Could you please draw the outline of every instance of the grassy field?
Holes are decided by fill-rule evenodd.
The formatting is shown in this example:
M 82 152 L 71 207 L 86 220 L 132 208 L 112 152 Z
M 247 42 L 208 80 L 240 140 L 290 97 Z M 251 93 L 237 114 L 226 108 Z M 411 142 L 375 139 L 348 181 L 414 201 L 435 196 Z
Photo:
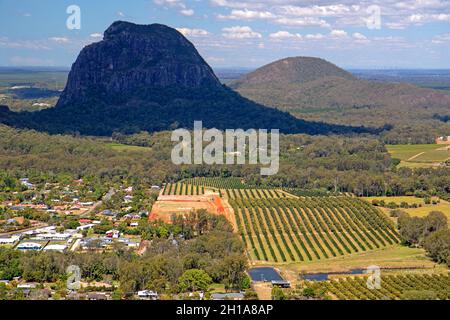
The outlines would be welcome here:
M 431 211 L 439 211 L 445 214 L 446 215 L 448 220 L 450 221 L 450 203 L 442 200 L 438 204 L 434 205 L 426 205 L 419 208 L 415 208 L 403 209 L 412 216 L 416 216 L 421 217 L 428 215 Z
M 386 202 L 384 203 L 388 203 L 392 202 L 395 203 L 399 205 L 403 202 L 405 202 L 409 204 L 410 205 L 415 204 L 419 204 L 424 205 L 424 199 L 412 196 L 401 196 L 385 197 L 379 196 L 381 197 L 363 197 L 362 199 L 366 200 L 370 203 L 372 200 L 376 200 L 380 201 L 382 200 Z
M 401 161 L 400 166 L 409 167 L 413 168 L 416 167 L 422 167 L 444 162 L 450 158 L 450 151 L 445 145 L 431 144 L 420 144 L 416 145 L 386 145 L 386 148 L 393 158 L 400 159 Z
M 440 199 L 438 204 L 425 204 L 423 199 L 412 196 L 399 196 L 397 197 L 365 197 L 362 198 L 371 203 L 372 200 L 384 200 L 386 204 L 393 202 L 399 205 L 403 202 L 410 204 L 408 205 L 416 204 L 421 206 L 417 208 L 401 208 L 399 209 L 406 212 L 412 216 L 416 216 L 421 217 L 428 215 L 432 211 L 439 211 L 445 214 L 450 221 L 450 203 L 444 200 Z M 433 197 L 432 200 L 435 200 L 439 198 Z M 387 212 L 390 210 L 386 208 Z
M 279 267 L 283 271 L 287 273 L 312 272 L 310 273 L 329 272 L 345 272 L 353 269 L 366 268 L 372 265 L 376 265 L 383 268 L 430 268 L 430 270 L 446 270 L 446 267 L 435 263 L 425 256 L 425 251 L 420 248 L 411 248 L 400 245 L 387 247 L 376 250 L 364 252 L 352 255 L 338 257 L 322 261 L 313 261 L 302 263 L 284 265 Z

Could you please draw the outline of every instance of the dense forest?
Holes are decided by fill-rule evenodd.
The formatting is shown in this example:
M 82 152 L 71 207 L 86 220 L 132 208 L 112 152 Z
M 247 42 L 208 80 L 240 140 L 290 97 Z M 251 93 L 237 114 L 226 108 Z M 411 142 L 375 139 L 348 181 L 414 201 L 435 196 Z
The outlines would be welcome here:
M 65 105 L 34 112 L 10 112 L 6 106 L 0 106 L 0 122 L 14 127 L 34 129 L 55 134 L 59 133 L 104 136 L 111 136 L 115 131 L 127 134 L 132 134 L 141 131 L 153 132 L 181 128 L 192 128 L 195 120 L 202 120 L 205 128 L 216 128 L 224 130 L 228 128 L 241 128 L 245 129 L 254 128 L 279 129 L 284 133 L 328 134 L 379 133 L 390 127 L 374 128 L 358 126 L 328 124 L 321 122 L 307 121 L 296 118 L 288 113 L 263 106 L 242 97 L 237 93 L 225 87 L 211 89 L 207 87 L 195 89 L 174 87 L 173 88 L 145 87 L 131 92 L 123 93 L 97 99 L 93 91 L 91 100 L 74 105 Z
M 448 198 L 450 191 L 450 178 L 447 168 L 397 168 L 398 161 L 392 159 L 381 142 L 371 137 L 310 136 L 306 135 L 286 135 L 281 137 L 280 146 L 280 170 L 278 174 L 267 178 L 260 177 L 259 167 L 254 165 L 191 165 L 175 166 L 170 159 L 172 145 L 169 132 L 164 132 L 152 134 L 142 133 L 132 136 L 114 135 L 118 142 L 130 144 L 137 143 L 145 148 L 118 150 L 110 146 L 111 140 L 63 135 L 50 135 L 29 130 L 20 130 L 0 126 L 0 168 L 4 173 L 3 177 L 7 176 L 18 179 L 24 176 L 40 180 L 61 174 L 68 174 L 75 178 L 87 176 L 96 176 L 100 182 L 129 180 L 131 183 L 149 185 L 171 182 L 198 176 L 221 177 L 242 177 L 251 185 L 271 186 L 308 189 L 321 189 L 336 192 L 352 192 L 360 196 L 381 195 L 405 195 L 417 193 L 424 193 Z

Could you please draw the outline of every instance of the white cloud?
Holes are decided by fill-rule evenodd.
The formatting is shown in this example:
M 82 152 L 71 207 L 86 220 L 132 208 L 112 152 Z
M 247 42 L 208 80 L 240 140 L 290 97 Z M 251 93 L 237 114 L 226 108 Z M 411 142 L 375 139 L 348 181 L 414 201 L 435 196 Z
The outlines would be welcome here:
M 363 44 L 371 43 L 370 42 L 370 41 L 366 36 L 361 33 L 355 32 L 357 33 L 353 33 L 352 36 L 356 43 Z
M 180 10 L 180 13 L 185 16 L 193 16 L 195 12 L 194 11 L 193 9 L 182 9 L 184 10 Z
M 327 17 L 342 16 L 359 10 L 359 6 L 352 7 L 341 4 L 334 5 L 327 5 L 323 6 L 317 5 L 307 7 L 293 6 L 294 5 L 282 6 L 281 9 L 285 14 L 304 17 L 306 16 Z
M 401 17 L 396 21 L 391 21 L 386 23 L 386 26 L 391 29 L 404 29 L 411 25 L 417 26 L 421 26 L 425 24 L 431 23 L 448 22 L 450 21 L 450 13 L 415 13 L 405 16 Z M 449 3 L 450 5 L 450 0 Z
M 272 19 L 276 17 L 275 15 L 268 11 L 257 11 L 245 9 L 243 10 L 232 10 L 230 15 L 218 15 L 218 18 L 223 19 L 231 19 L 238 20 L 243 19 L 243 20 L 264 19 Z
M 96 39 L 103 38 L 103 35 L 100 33 L 93 33 L 89 35 L 91 36 L 89 37 Z
M 330 36 L 334 38 L 346 38 L 348 35 L 346 31 L 342 30 L 333 30 L 330 32 Z
M 401 1 L 389 0 L 373 0 L 369 1 L 357 0 L 344 0 L 340 1 L 330 0 L 318 0 L 316 5 L 308 5 L 306 0 L 246 0 L 242 1 L 232 0 L 209 0 L 212 5 L 233 10 L 227 14 L 215 15 L 221 19 L 248 20 L 265 19 L 281 25 L 302 27 L 315 26 L 327 28 L 332 27 L 336 29 L 351 26 L 365 27 L 367 20 L 371 17 L 371 13 L 366 10 L 371 6 L 376 5 L 381 8 L 382 25 L 392 29 L 404 29 L 411 25 L 419 25 L 436 22 L 450 22 L 450 0 L 405 0 Z M 182 0 L 164 0 L 177 2 Z
M 125 15 L 122 11 L 118 11 L 117 14 L 119 17 L 125 17 Z
M 64 44 L 66 44 L 70 42 L 70 40 L 66 37 L 51 37 L 48 39 L 57 43 Z
M 294 34 L 287 31 L 277 31 L 279 32 L 269 34 L 269 37 L 275 39 L 289 39 L 296 38 L 301 39 L 302 37 L 299 33 Z
M 199 29 L 181 28 L 177 28 L 177 30 L 185 36 L 200 37 L 209 35 L 209 32 L 203 29 Z
M 233 39 L 249 39 L 262 38 L 261 34 L 252 30 L 249 26 L 236 26 L 232 27 L 224 28 L 221 30 L 223 31 L 222 35 L 226 38 Z
M 432 40 L 432 43 L 437 44 L 450 43 L 450 33 L 448 34 L 444 34 L 435 36 Z
M 364 35 L 360 33 L 353 33 L 353 35 L 352 35 L 354 39 L 359 40 L 367 40 L 367 37 Z
M 210 3 L 217 6 L 229 8 L 240 9 L 256 9 L 264 7 L 265 5 L 261 3 L 256 2 L 242 1 L 238 1 L 218 0 L 210 0 Z
M 46 42 L 42 41 L 34 40 L 19 40 L 13 41 L 6 37 L 0 37 L 0 47 L 12 49 L 16 49 L 18 48 L 22 49 L 41 50 L 51 50 L 51 49 Z
M 323 28 L 330 27 L 330 26 L 325 20 L 316 18 L 314 17 L 305 17 L 301 18 L 301 17 L 290 18 L 286 17 L 282 17 L 275 20 L 274 22 L 281 25 L 291 26 L 310 27 L 325 27 Z
M 185 16 L 193 16 L 195 12 L 194 11 L 194 10 L 187 7 L 183 0 L 154 0 L 154 3 L 161 6 L 175 8 L 179 11 L 179 13 Z
M 387 22 L 385 25 L 390 29 L 398 30 L 402 30 L 406 28 L 407 24 L 400 22 Z
M 307 39 L 312 40 L 320 40 L 325 38 L 326 37 L 322 34 L 318 33 L 316 34 L 308 34 L 304 37 Z

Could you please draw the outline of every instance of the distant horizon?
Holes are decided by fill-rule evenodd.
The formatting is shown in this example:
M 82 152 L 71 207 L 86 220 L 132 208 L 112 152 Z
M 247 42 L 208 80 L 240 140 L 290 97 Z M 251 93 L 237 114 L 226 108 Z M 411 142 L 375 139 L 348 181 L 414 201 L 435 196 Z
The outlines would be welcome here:
M 450 71 L 450 67 L 436 68 L 419 68 L 397 67 L 376 67 L 372 68 L 350 67 L 337 66 L 347 71 L 390 71 L 388 70 L 394 71 L 398 70 L 399 71 Z M 20 66 L 16 66 L 0 65 L 0 69 L 17 69 L 28 71 L 32 71 L 32 69 L 41 69 L 38 71 L 49 71 L 53 69 L 61 72 L 70 71 L 72 66 L 67 66 L 63 65 L 59 66 L 26 66 L 28 65 Z M 255 70 L 266 65 L 262 65 L 258 67 L 224 66 L 217 66 L 219 67 L 211 66 L 214 70 Z

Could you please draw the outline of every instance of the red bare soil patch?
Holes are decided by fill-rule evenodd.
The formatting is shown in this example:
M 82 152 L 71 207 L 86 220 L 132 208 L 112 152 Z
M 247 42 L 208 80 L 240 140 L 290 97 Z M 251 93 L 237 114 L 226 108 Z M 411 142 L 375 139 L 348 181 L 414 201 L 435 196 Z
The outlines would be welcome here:
M 163 195 L 159 196 L 157 201 L 153 205 L 151 212 L 149 216 L 149 221 L 162 220 L 167 223 L 171 223 L 171 218 L 173 214 L 180 214 L 184 215 L 188 214 L 194 210 L 205 209 L 210 213 L 214 214 L 223 215 L 233 226 L 234 230 L 237 230 L 235 219 L 231 206 L 224 204 L 224 199 L 220 198 L 217 194 L 211 194 L 209 195 L 187 196 Z

